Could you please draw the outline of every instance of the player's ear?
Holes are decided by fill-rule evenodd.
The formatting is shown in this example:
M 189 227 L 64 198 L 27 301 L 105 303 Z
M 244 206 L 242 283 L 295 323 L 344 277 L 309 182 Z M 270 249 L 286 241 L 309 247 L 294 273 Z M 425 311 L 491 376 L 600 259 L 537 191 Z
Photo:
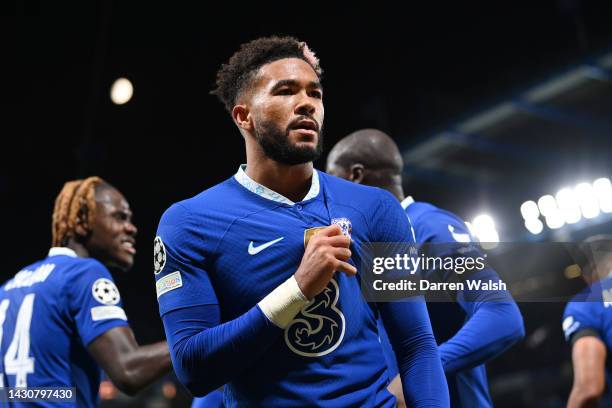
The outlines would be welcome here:
M 78 215 L 75 227 L 75 232 L 76 238 L 83 239 L 81 238 L 86 238 L 89 233 L 89 227 L 87 222 L 82 215 Z
M 349 180 L 356 183 L 360 184 L 363 180 L 364 176 L 364 172 L 365 170 L 363 165 L 359 163 L 356 163 L 351 165 L 349 172 Z
M 233 107 L 232 112 L 232 117 L 234 121 L 239 128 L 243 130 L 252 130 L 252 122 L 251 118 L 250 111 L 247 105 L 242 104 L 238 104 Z

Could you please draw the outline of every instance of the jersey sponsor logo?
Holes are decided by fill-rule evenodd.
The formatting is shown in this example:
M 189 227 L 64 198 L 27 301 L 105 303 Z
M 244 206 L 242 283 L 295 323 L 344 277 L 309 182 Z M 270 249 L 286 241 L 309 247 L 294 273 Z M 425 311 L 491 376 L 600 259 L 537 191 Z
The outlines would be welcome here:
M 156 286 L 157 298 L 166 293 L 172 290 L 178 289 L 178 288 L 182 287 L 182 279 L 181 275 L 179 271 L 174 272 L 169 274 L 161 278 L 156 282 Z
M 91 307 L 91 312 L 92 320 L 95 321 L 110 319 L 115 319 L 128 320 L 124 310 L 120 307 L 116 306 L 97 306 L 92 308 Z
M 575 320 L 573 316 L 568 316 L 564 320 L 563 319 L 562 326 L 566 339 L 569 339 L 572 334 L 577 330 L 580 325 L 580 322 L 576 321 Z
M 98 278 L 92 286 L 92 294 L 95 300 L 105 305 L 116 305 L 120 300 L 120 295 L 118 290 L 113 281 L 106 278 Z
M 452 236 L 455 241 L 463 243 L 467 243 L 471 241 L 470 235 L 467 233 L 455 233 L 455 227 L 449 224 L 448 229 Z
M 162 240 L 160 236 L 156 236 L 154 240 L 154 274 L 156 275 L 160 273 L 163 269 L 166 263 L 166 252 L 165 247 Z
M 250 243 L 248 247 L 248 251 L 249 255 L 255 255 L 271 246 L 280 241 L 284 239 L 284 237 L 281 237 L 265 243 L 257 246 L 254 246 L 254 245 L 253 241 L 250 241 Z
M 37 268 L 33 271 L 27 270 L 22 270 L 15 275 L 4 287 L 5 292 L 6 291 L 17 288 L 25 287 L 29 287 L 37 283 L 44 282 L 55 268 L 56 264 L 43 264 Z
M 285 342 L 291 351 L 298 355 L 305 357 L 318 357 L 326 355 L 335 350 L 342 342 L 345 332 L 345 318 L 343 314 L 337 307 L 337 302 L 339 298 L 339 286 L 333 277 L 326 288 L 303 308 L 296 317 L 287 327 L 284 334 Z

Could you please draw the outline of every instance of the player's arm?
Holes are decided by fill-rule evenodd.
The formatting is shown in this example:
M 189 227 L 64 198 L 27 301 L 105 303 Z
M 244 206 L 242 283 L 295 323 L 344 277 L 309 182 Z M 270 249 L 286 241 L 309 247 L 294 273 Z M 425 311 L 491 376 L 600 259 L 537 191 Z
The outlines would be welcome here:
M 182 249 L 174 243 L 167 245 L 168 259 L 164 270 L 180 271 L 185 278 L 181 288 L 159 295 L 160 308 L 175 371 L 180 381 L 196 396 L 203 396 L 235 378 L 251 366 L 272 345 L 303 306 L 324 289 L 336 270 L 351 274 L 356 274 L 355 268 L 346 262 L 350 256 L 349 239 L 343 236 L 339 227 L 333 226 L 325 229 L 311 239 L 296 273 L 242 315 L 226 322 L 221 322 L 221 312 L 214 289 L 205 270 L 195 269 L 185 255 L 177 252 Z M 188 276 L 197 276 L 197 292 L 189 292 L 192 283 L 187 281 Z M 185 306 L 184 302 L 191 296 L 194 304 Z M 160 227 L 164 234 L 168 229 Z
M 101 366 L 120 390 L 128 394 L 133 394 L 171 369 L 168 347 L 165 342 L 143 347 L 139 347 L 129 326 L 125 312 L 122 307 L 119 293 L 108 270 L 101 264 L 93 259 L 80 264 L 71 278 L 66 280 L 65 290 L 68 301 L 68 313 L 72 316 L 82 343 Z
M 378 305 L 383 323 L 396 356 L 406 406 L 415 407 L 447 407 L 450 403 L 447 383 L 443 370 L 425 303 L 423 297 L 416 297 L 406 301 L 382 303 Z M 400 247 L 406 248 L 402 243 L 414 244 L 411 224 L 400 205 L 390 194 L 384 192 L 373 218 L 375 232 L 374 237 L 375 242 L 400 243 Z
M 88 350 L 116 386 L 123 392 L 129 395 L 134 394 L 168 372 L 171 368 L 170 356 L 167 344 L 165 341 L 143 346 L 139 346 L 131 329 L 127 325 L 110 329 L 98 337 L 88 346 Z
M 599 401 L 604 391 L 605 385 L 605 371 L 606 349 L 605 345 L 597 336 L 585 334 L 587 331 L 575 333 L 572 348 L 572 360 L 574 375 L 574 379 L 572 388 L 568 402 L 568 408 L 578 408 L 595 407 L 599 406 Z
M 381 316 L 397 359 L 403 392 L 406 405 L 412 407 L 449 407 L 449 399 L 448 388 L 440 360 L 424 300 L 419 297 L 408 301 L 400 302 L 379 303 Z
M 462 281 L 466 289 L 457 293 L 456 300 L 462 308 L 470 317 L 451 339 L 440 345 L 439 350 L 445 372 L 449 374 L 483 364 L 497 356 L 524 337 L 523 321 L 519 309 L 509 292 L 502 290 L 468 290 L 465 280 L 502 282 L 494 269 L 487 267 L 476 271 L 436 271 L 438 277 L 446 281 Z M 428 252 L 441 258 L 451 257 L 457 259 L 469 257 L 475 260 L 479 257 L 485 257 L 482 252 L 470 242 L 471 235 L 464 222 L 457 216 L 446 211 L 438 210 L 429 212 L 427 218 L 423 217 L 418 224 L 418 236 L 427 243 Z
M 471 316 L 453 337 L 439 346 L 440 356 L 446 373 L 453 373 L 485 363 L 503 352 L 524 337 L 524 328 L 522 316 L 516 304 L 509 293 L 503 291 L 465 290 L 458 294 L 457 301 Z M 500 281 L 497 275 L 492 269 L 488 268 L 469 277 L 469 279 L 488 281 Z
M 399 375 L 396 375 L 387 387 L 388 391 L 396 397 L 396 402 L 397 408 L 405 408 L 407 407 L 404 396 L 402 386 L 401 380 Z

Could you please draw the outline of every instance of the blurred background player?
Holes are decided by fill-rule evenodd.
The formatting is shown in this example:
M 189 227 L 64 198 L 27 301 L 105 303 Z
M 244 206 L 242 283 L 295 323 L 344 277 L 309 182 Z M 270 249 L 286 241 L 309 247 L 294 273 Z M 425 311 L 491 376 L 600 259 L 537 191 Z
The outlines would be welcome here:
M 576 252 L 578 264 L 581 268 L 581 275 L 588 286 L 567 304 L 564 314 L 562 327 L 567 341 L 571 344 L 574 379 L 568 403 L 568 408 L 611 406 L 612 400 L 609 391 L 604 394 L 606 387 L 606 378 L 611 375 L 608 351 L 612 345 L 612 235 L 596 235 L 584 241 Z
M 161 218 L 155 245 L 157 256 L 163 251 L 163 261 L 155 270 L 159 305 L 177 376 L 196 397 L 206 394 L 225 384 L 224 399 L 225 406 L 395 406 L 395 399 L 387 390 L 388 377 L 377 331 L 377 316 L 381 314 L 397 353 L 406 400 L 414 407 L 448 406 L 447 388 L 424 302 L 418 301 L 366 305 L 355 275 L 361 260 L 360 245 L 368 241 L 413 243 L 409 222 L 396 200 L 386 192 L 349 183 L 313 169 L 313 162 L 322 150 L 323 96 L 320 63 L 306 44 L 290 37 L 268 37 L 244 44 L 218 72 L 216 94 L 223 102 L 246 143 L 247 166 L 240 166 L 236 175 L 194 197 L 172 205 Z
M 464 291 L 450 294 L 449 302 L 428 302 L 428 308 L 449 388 L 452 407 L 486 407 L 493 406 L 489 395 L 484 363 L 501 353 L 524 336 L 522 317 L 518 308 L 507 291 Z M 464 257 L 466 253 L 458 253 L 464 246 L 455 244 L 470 242 L 471 236 L 464 222 L 456 215 L 427 203 L 414 201 L 411 196 L 405 197 L 402 182 L 403 161 L 397 145 L 388 135 L 376 129 L 363 129 L 355 132 L 340 140 L 329 153 L 326 172 L 357 183 L 379 187 L 392 193 L 400 202 L 412 223 L 417 244 L 427 244 L 428 255 L 442 257 Z M 461 276 L 452 271 L 426 271 L 424 275 L 427 280 L 450 282 Z M 387 354 L 392 378 L 397 371 L 391 349 L 388 344 L 385 333 L 381 329 L 381 341 Z M 471 275 L 470 279 L 499 280 L 498 276 L 490 267 Z M 401 390 L 397 377 L 390 386 L 394 393 L 399 394 Z
M 134 247 L 137 230 L 131 221 L 132 215 L 128 202 L 119 191 L 98 177 L 67 182 L 56 199 L 52 220 L 52 247 L 47 258 L 25 267 L 0 288 L 0 387 L 75 387 L 76 403 L 63 405 L 58 403 L 15 403 L 10 406 L 67 406 L 90 407 L 97 406 L 101 367 L 120 390 L 128 394 L 133 394 L 170 370 L 170 359 L 166 341 L 142 347 L 138 345 L 128 324 L 119 293 L 106 266 L 114 267 L 126 271 L 132 267 L 135 251 Z
M 197 397 L 192 400 L 191 408 L 224 408 L 223 401 L 223 393 L 222 389 L 213 391 L 204 397 Z

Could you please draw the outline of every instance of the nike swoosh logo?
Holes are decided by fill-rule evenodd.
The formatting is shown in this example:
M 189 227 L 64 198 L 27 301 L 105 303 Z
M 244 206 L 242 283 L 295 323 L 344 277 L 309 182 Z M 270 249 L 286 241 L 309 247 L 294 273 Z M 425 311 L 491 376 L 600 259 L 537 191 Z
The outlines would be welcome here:
M 252 240 L 250 243 L 248 249 L 248 253 L 251 255 L 255 255 L 274 244 L 284 239 L 284 237 L 281 237 L 274 240 L 265 243 L 255 247 Z

